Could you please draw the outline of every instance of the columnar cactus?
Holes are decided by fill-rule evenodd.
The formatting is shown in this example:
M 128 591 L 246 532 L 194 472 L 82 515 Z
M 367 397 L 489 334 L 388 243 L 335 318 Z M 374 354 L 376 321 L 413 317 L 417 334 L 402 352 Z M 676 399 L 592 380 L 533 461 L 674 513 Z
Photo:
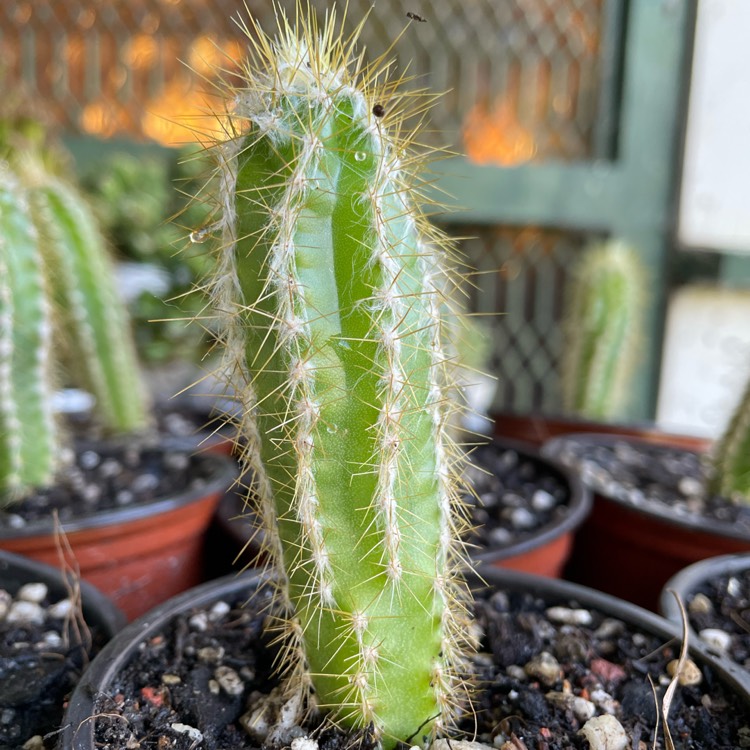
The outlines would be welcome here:
M 418 211 L 407 141 L 397 135 L 402 122 L 395 85 L 382 85 L 383 71 L 363 64 L 331 15 L 322 28 L 300 16 L 294 27 L 282 17 L 276 42 L 256 28 L 243 88 L 232 91 L 226 124 L 231 137 L 217 147 L 222 172 L 223 242 L 215 293 L 226 322 L 226 368 L 243 405 L 247 466 L 252 469 L 266 529 L 280 573 L 279 595 L 290 616 L 284 627 L 289 640 L 288 689 L 305 690 L 313 683 L 316 702 L 345 726 L 370 727 L 386 747 L 399 740 L 420 742 L 448 724 L 460 704 L 458 687 L 468 627 L 456 565 L 460 551 L 456 453 L 447 438 L 449 368 L 443 352 L 441 250 L 445 242 Z
M 86 205 L 71 186 L 37 171 L 28 183 L 23 183 L 6 167 L 0 175 L 0 428 L 0 504 L 14 500 L 36 487 L 51 484 L 61 455 L 58 429 L 53 416 L 53 374 L 60 361 L 52 360 L 64 343 L 69 347 L 72 375 L 81 379 L 94 395 L 105 426 L 114 431 L 129 431 L 145 426 L 147 419 L 144 396 L 138 377 L 135 355 L 124 309 L 118 295 L 103 240 Z
M 735 498 L 742 502 L 750 503 L 750 381 L 748 381 L 743 395 L 723 435 L 716 445 L 712 461 L 712 476 L 709 488 L 712 492 L 726 497 Z
M 574 272 L 573 281 L 566 293 L 565 334 L 562 369 L 563 405 L 567 412 L 590 418 L 603 419 L 621 416 L 627 404 L 628 387 L 637 359 L 638 346 L 641 340 L 641 314 L 645 274 L 637 253 L 622 241 L 610 240 L 586 249 Z

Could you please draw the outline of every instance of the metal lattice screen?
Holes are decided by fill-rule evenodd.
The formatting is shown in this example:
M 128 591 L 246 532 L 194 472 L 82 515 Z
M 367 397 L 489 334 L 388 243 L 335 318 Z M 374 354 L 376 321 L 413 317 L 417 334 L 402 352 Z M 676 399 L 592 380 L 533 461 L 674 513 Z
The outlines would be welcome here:
M 407 66 L 415 88 L 447 92 L 433 107 L 427 141 L 465 152 L 473 162 L 511 165 L 530 161 L 590 159 L 597 155 L 595 133 L 602 82 L 601 50 L 607 0 L 434 0 L 416 5 L 410 0 L 349 0 L 348 26 L 353 27 L 373 5 L 362 39 L 371 59 L 392 47 L 401 69 Z M 191 130 L 209 127 L 204 112 L 212 104 L 207 83 L 216 65 L 235 71 L 246 42 L 233 19 L 250 11 L 269 30 L 275 25 L 270 0 L 5 0 L 0 3 L 0 47 L 3 52 L 0 82 L 7 91 L 19 86 L 48 107 L 64 131 L 104 138 L 121 137 L 172 145 L 195 139 Z M 558 303 L 569 263 L 582 238 L 562 233 L 482 227 L 473 232 L 479 238 L 464 243 L 464 250 L 482 270 L 496 270 L 481 276 L 482 293 L 474 299 L 478 309 L 503 313 L 493 323 L 501 388 L 499 403 L 517 409 L 554 405 L 557 386 L 555 372 L 559 352 Z M 418 10 L 427 22 L 409 22 L 406 13 Z M 282 7 L 294 8 L 294 0 L 281 0 Z M 324 9 L 329 2 L 312 3 Z

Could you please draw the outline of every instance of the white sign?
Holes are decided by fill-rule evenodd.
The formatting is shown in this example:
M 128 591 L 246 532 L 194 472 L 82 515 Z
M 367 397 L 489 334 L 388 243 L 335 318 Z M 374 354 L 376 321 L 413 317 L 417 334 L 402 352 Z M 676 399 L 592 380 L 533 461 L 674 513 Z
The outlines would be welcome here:
M 699 0 L 690 93 L 678 229 L 680 244 L 692 247 L 750 253 L 750 58 L 750 0 Z

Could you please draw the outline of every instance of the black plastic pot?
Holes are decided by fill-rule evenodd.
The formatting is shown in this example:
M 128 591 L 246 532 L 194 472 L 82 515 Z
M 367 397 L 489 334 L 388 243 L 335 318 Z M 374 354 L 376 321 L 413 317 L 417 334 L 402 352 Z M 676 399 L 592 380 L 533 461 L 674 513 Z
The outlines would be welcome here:
M 162 632 L 166 624 L 179 613 L 211 604 L 220 599 L 236 599 L 238 594 L 243 597 L 256 588 L 260 580 L 257 574 L 251 572 L 240 576 L 217 579 L 172 599 L 126 627 L 100 654 L 90 666 L 73 695 L 65 719 L 59 747 L 65 750 L 94 750 L 94 723 L 90 718 L 95 714 L 95 696 L 111 694 L 110 684 L 126 663 L 138 653 L 140 643 Z M 666 644 L 682 638 L 680 629 L 660 616 L 608 595 L 571 583 L 483 565 L 478 571 L 485 584 L 476 584 L 476 590 L 489 586 L 507 591 L 533 594 L 552 605 L 571 600 L 578 606 L 597 609 L 606 615 L 623 621 L 638 631 L 655 636 Z M 693 642 L 690 647 L 690 656 L 699 666 L 709 668 L 713 678 L 738 695 L 750 710 L 750 676 L 735 665 L 718 662 L 701 643 Z
M 61 570 L 22 556 L 0 550 L 0 588 L 13 594 L 22 586 L 28 583 L 40 582 L 47 585 L 51 599 L 62 599 L 68 596 L 68 589 Z M 98 631 L 104 639 L 109 640 L 126 624 L 125 614 L 106 596 L 97 588 L 82 580 L 80 584 L 83 616 L 87 624 Z
M 89 647 L 96 649 L 112 638 L 125 625 L 125 616 L 112 602 L 93 586 L 80 580 L 81 609 L 86 628 L 83 632 L 90 632 L 93 636 L 90 643 L 84 638 L 79 639 L 79 631 L 74 627 L 69 629 L 69 640 L 65 648 L 40 651 L 29 644 L 15 643 L 11 658 L 4 658 L 0 664 L 0 701 L 3 717 L 0 727 L 0 743 L 3 747 L 20 745 L 31 736 L 57 730 L 65 705 L 65 698 L 90 656 Z M 0 550 L 0 588 L 13 596 L 26 584 L 39 583 L 46 585 L 48 601 L 54 603 L 70 596 L 69 586 L 75 582 L 66 579 L 60 569 Z

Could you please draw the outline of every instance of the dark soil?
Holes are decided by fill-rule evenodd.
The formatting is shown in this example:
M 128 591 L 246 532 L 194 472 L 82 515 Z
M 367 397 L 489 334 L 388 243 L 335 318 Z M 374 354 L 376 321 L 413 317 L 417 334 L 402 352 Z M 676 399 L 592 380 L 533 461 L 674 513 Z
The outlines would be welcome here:
M 169 498 L 184 491 L 197 490 L 204 485 L 215 469 L 210 457 L 193 454 L 193 447 L 175 445 L 168 447 L 155 441 L 130 439 L 121 441 L 78 443 L 75 451 L 68 451 L 67 464 L 59 471 L 55 486 L 40 490 L 9 508 L 0 511 L 0 529 L 19 529 L 38 521 L 51 519 L 56 510 L 60 522 L 64 523 L 105 511 L 150 503 L 156 500 Z
M 603 445 L 594 439 L 572 437 L 554 441 L 554 454 L 564 464 L 579 471 L 584 481 L 602 494 L 619 499 L 635 507 L 648 507 L 650 511 L 672 518 L 695 519 L 709 519 L 732 526 L 735 532 L 750 535 L 750 507 L 726 497 L 709 494 L 706 489 L 708 470 L 705 456 L 692 451 L 642 443 L 618 441 Z
M 45 595 L 37 602 L 22 601 L 20 607 L 7 591 L 0 589 L 0 750 L 20 747 L 30 738 L 36 735 L 45 736 L 45 747 L 54 747 L 62 717 L 66 698 L 77 683 L 83 669 L 103 645 L 103 640 L 99 633 L 90 631 L 73 617 L 74 613 L 67 605 L 69 600 L 51 601 L 44 586 Z M 29 609 L 34 614 L 26 618 Z
M 485 548 L 502 549 L 536 535 L 541 531 L 557 524 L 569 514 L 571 496 L 568 484 L 563 476 L 547 462 L 496 443 L 479 446 L 471 455 L 471 463 L 466 473 L 466 480 L 473 489 L 467 500 L 472 507 L 471 518 L 474 530 L 470 541 Z
M 579 734 L 585 715 L 614 712 L 631 738 L 630 748 L 650 748 L 656 716 L 649 675 L 661 693 L 667 681 L 666 664 L 678 655 L 677 645 L 640 632 L 597 611 L 581 611 L 576 602 L 543 601 L 529 593 L 500 593 L 477 603 L 477 619 L 484 634 L 481 650 L 473 660 L 481 686 L 476 697 L 477 720 L 467 717 L 460 728 L 464 738 L 519 750 L 585 750 L 589 743 Z M 166 631 L 141 644 L 138 659 L 118 673 L 116 680 L 96 702 L 96 744 L 104 750 L 137 746 L 140 750 L 246 748 L 267 747 L 249 737 L 239 725 L 239 717 L 274 684 L 270 679 L 273 650 L 256 610 L 267 603 L 263 598 L 245 610 L 214 605 L 213 611 L 180 615 Z M 679 688 L 668 719 L 679 748 L 725 750 L 744 746 L 750 739 L 750 710 L 718 683 L 709 668 L 702 669 L 702 684 Z M 371 749 L 373 744 L 366 735 L 346 735 L 314 723 L 298 731 L 318 738 L 320 750 Z M 230 692 L 218 683 L 231 672 Z M 549 609 L 551 604 L 564 606 L 562 610 Z M 590 622 L 565 623 L 573 618 Z
M 704 639 L 718 651 L 740 665 L 750 670 L 750 569 L 730 575 L 723 575 L 715 579 L 703 582 L 697 590 L 688 596 L 686 604 L 689 622 L 694 631 L 703 634 Z M 717 633 L 705 633 L 706 630 L 719 631 L 727 636 L 725 640 L 728 645 L 727 649 L 717 648 Z

